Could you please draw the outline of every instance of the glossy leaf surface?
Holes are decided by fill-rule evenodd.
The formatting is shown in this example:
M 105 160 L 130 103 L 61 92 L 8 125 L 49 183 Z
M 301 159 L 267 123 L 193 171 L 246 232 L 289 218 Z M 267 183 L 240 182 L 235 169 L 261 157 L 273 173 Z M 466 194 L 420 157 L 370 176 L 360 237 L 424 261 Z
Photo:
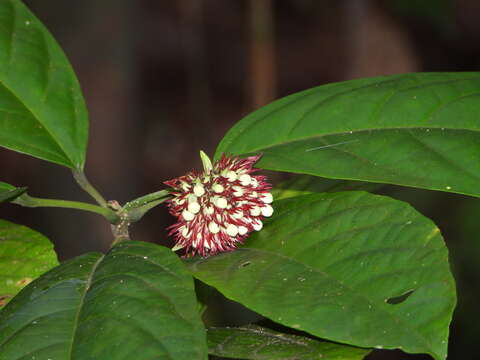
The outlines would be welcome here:
M 239 155 L 262 152 L 263 156 L 257 166 L 266 169 L 307 174 L 331 178 L 387 183 L 480 196 L 480 123 L 478 116 L 480 105 L 480 73 L 419 73 L 360 79 L 325 85 L 294 94 L 274 102 L 254 112 L 236 124 L 226 135 L 217 148 L 216 159 L 224 152 Z
M 209 328 L 207 332 L 207 338 L 209 349 L 209 353 L 218 356 L 237 359 L 268 360 L 283 360 L 287 359 L 304 360 L 313 360 L 317 359 L 328 360 L 362 360 L 371 350 L 357 348 L 328 342 L 315 340 L 305 337 L 282 333 L 257 326 L 251 325 L 242 327 L 230 328 Z
M 207 353 L 205 331 L 198 314 L 192 278 L 176 255 L 166 248 L 149 243 L 135 242 L 125 242 L 116 246 L 106 255 L 91 253 L 78 257 L 59 266 L 30 284 L 0 312 L 0 360 L 11 360 L 31 358 L 64 360 L 71 359 L 189 359 L 206 359 Z
M 27 191 L 27 187 L 18 187 L 18 188 L 6 183 L 2 182 L 0 182 L 0 203 L 3 202 L 7 202 L 13 200 L 21 195 Z
M 62 50 L 48 31 L 32 13 L 18 0 L 1 0 L 0 5 L 0 146 L 72 168 L 82 168 L 84 164 L 88 132 L 87 112 L 79 84 L 71 67 Z
M 454 282 L 449 269 L 448 254 L 438 228 L 430 221 L 403 202 L 362 192 L 312 194 L 274 202 L 275 213 L 264 229 L 247 239 L 245 248 L 204 259 L 195 258 L 189 261 L 192 272 L 202 281 L 216 288 L 227 297 L 283 325 L 308 332 L 321 338 L 362 347 L 399 348 L 412 353 L 428 353 L 440 360 L 446 357 L 449 325 L 456 300 Z
M 36 278 L 57 265 L 58 265 L 57 257 L 52 244 L 48 239 L 41 234 L 26 227 L 19 225 L 0 219 L 0 308 L 13 298 L 22 288 Z

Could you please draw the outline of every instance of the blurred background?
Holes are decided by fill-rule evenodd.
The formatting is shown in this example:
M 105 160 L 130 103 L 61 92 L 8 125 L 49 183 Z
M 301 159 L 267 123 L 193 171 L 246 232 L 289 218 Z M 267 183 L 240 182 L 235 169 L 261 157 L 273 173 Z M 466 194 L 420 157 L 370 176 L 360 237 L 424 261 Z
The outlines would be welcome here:
M 480 0 L 186 0 L 170 1 L 148 0 L 86 0 L 76 1 L 54 0 L 44 1 L 24 0 L 57 38 L 73 65 L 82 86 L 90 114 L 90 137 L 86 171 L 92 183 L 108 198 L 123 202 L 162 188 L 162 182 L 200 166 L 198 151 L 202 149 L 211 154 L 226 131 L 246 114 L 277 98 L 321 84 L 360 77 L 421 71 L 477 71 L 480 63 Z M 480 294 L 480 223 L 477 219 L 480 209 L 480 201 L 464 196 L 388 186 L 381 193 L 410 202 L 422 213 L 435 221 L 442 231 L 450 249 L 452 266 L 458 283 L 459 303 L 453 322 L 449 359 L 478 359 L 476 343 L 480 329 L 478 302 Z M 43 233 L 53 241 L 62 260 L 93 250 L 105 250 L 111 240 L 110 228 L 102 219 L 90 214 L 58 209 L 26 209 L 7 204 L 0 207 L 0 217 L 27 225 Z M 1 180 L 20 186 L 29 186 L 29 193 L 35 196 L 89 201 L 73 181 L 68 170 L 0 148 Z M 137 240 L 169 244 L 165 229 L 173 220 L 163 207 L 158 207 L 132 228 L 132 237 Z M 206 317 L 211 324 L 243 324 L 259 318 L 215 294 L 208 300 L 217 307 L 225 309 L 227 315 L 222 317 L 207 312 Z M 424 356 L 375 350 L 368 359 L 428 359 Z

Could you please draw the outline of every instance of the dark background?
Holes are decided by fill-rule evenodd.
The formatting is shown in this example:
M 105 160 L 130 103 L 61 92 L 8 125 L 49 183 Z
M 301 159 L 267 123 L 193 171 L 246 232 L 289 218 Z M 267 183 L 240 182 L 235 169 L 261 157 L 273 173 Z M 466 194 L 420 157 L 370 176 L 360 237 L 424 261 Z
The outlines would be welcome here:
M 480 64 L 480 0 L 187 0 L 171 1 L 149 0 L 46 0 L 24 1 L 46 25 L 61 44 L 79 77 L 90 113 L 90 135 L 86 173 L 103 195 L 121 203 L 162 188 L 162 182 L 200 166 L 198 151 L 202 149 L 211 154 L 226 131 L 243 116 L 274 99 L 321 84 L 360 77 L 420 71 L 476 71 Z M 450 249 L 452 266 L 458 283 L 459 303 L 453 322 L 449 359 L 478 359 L 477 343 L 480 326 L 478 307 L 480 275 L 479 200 L 456 195 L 388 186 L 384 193 L 409 202 L 439 225 Z M 49 236 L 63 260 L 90 250 L 105 250 L 111 240 L 109 225 L 95 215 L 57 209 L 27 209 L 3 204 L 0 214 L 3 218 L 30 226 Z M 77 187 L 67 169 L 1 149 L 2 180 L 18 186 L 28 185 L 33 196 L 90 201 Z M 165 229 L 173 221 L 162 206 L 151 212 L 131 230 L 133 239 L 169 244 Z M 207 312 L 207 320 L 213 324 L 241 324 L 256 317 L 216 296 L 211 301 L 226 311 L 225 317 Z M 401 352 L 375 351 L 368 359 L 421 359 L 429 357 L 407 355 Z

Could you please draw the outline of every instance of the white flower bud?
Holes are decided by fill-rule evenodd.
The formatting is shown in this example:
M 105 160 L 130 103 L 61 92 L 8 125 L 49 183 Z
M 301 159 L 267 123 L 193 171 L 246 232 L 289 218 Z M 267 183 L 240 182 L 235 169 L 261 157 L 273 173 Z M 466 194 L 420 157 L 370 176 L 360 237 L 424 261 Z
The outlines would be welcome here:
M 200 206 L 198 202 L 190 202 L 188 206 L 188 211 L 194 214 L 197 214 L 200 210 Z
M 264 193 L 260 198 L 261 201 L 267 204 L 269 204 L 273 202 L 273 197 L 271 193 Z
M 187 227 L 185 226 L 183 226 L 182 229 L 181 233 L 183 237 L 188 238 L 190 235 Z
M 243 236 L 244 235 L 248 232 L 248 228 L 244 226 L 239 226 L 238 229 L 239 234 Z
M 238 234 L 239 230 L 237 226 L 233 224 L 229 224 L 226 229 L 226 232 L 229 236 L 234 237 Z
M 225 209 L 227 207 L 228 203 L 226 199 L 222 197 L 219 197 L 215 199 L 214 203 L 216 206 L 217 207 L 221 209 Z
M 234 190 L 233 195 L 237 197 L 242 197 L 244 193 L 244 189 L 242 187 L 238 186 L 233 186 L 232 189 Z
M 248 186 L 251 182 L 251 176 L 247 174 L 242 174 L 239 178 L 240 182 L 242 186 Z
M 212 189 L 215 193 L 222 193 L 224 191 L 224 187 L 220 184 L 217 183 L 213 184 Z
M 206 206 L 208 207 L 204 207 L 203 213 L 207 215 L 210 215 L 214 213 L 214 209 L 213 206 Z
M 273 207 L 268 204 L 261 208 L 261 212 L 263 216 L 268 217 L 270 217 L 273 213 Z
M 259 220 L 257 220 L 256 223 L 254 223 L 252 224 L 255 231 L 260 231 L 263 227 L 263 223 Z
M 193 189 L 194 194 L 198 197 L 200 197 L 205 194 L 205 190 L 203 185 L 201 184 L 196 184 Z
M 182 214 L 182 218 L 183 216 L 184 220 L 189 221 L 193 220 L 195 216 L 193 213 L 187 210 L 183 210 Z
M 261 213 L 261 209 L 259 208 L 261 207 L 255 206 L 250 209 L 250 214 L 253 216 L 259 216 Z
M 226 175 L 226 178 L 227 176 L 229 182 L 233 182 L 233 181 L 237 180 L 238 177 L 236 172 L 234 171 L 228 171 Z
M 208 226 L 209 231 L 213 234 L 217 234 L 220 230 L 220 227 L 214 222 L 210 222 Z

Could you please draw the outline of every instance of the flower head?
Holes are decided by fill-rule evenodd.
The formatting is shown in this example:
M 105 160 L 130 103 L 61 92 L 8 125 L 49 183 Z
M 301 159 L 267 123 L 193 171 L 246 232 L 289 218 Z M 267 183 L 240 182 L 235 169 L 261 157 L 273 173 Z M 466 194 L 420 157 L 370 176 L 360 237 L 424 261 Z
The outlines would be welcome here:
M 213 164 L 205 153 L 200 152 L 203 164 L 204 171 L 200 173 L 193 171 L 183 176 L 163 182 L 173 189 L 173 198 L 168 201 L 169 212 L 178 218 L 178 222 L 170 227 L 170 235 L 174 235 L 175 243 L 174 251 L 185 247 L 186 254 L 206 256 L 235 249 L 238 243 L 242 243 L 249 233 L 261 230 L 263 217 L 268 217 L 272 215 L 273 209 L 271 205 L 273 198 L 269 191 L 271 187 L 266 181 L 266 176 L 252 175 L 257 169 L 252 168 L 261 156 L 253 156 L 243 159 L 222 155 L 221 159 Z

